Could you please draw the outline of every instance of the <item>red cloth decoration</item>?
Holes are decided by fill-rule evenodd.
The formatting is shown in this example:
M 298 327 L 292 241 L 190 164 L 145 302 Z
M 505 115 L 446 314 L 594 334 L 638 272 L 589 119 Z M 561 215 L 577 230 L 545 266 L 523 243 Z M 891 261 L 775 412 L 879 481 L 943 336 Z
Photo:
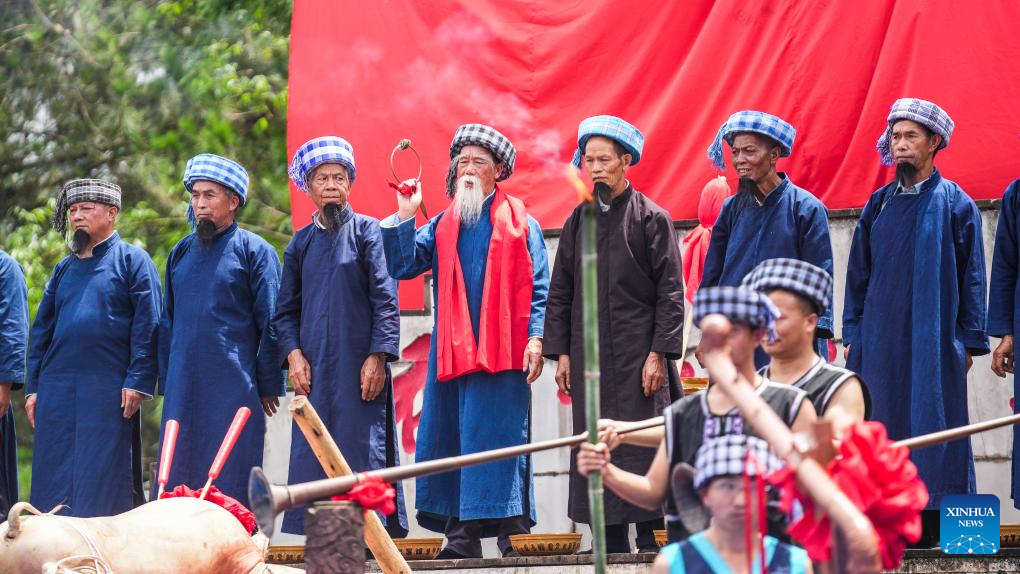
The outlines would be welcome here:
M 565 393 L 557 389 L 557 397 L 561 405 L 572 405 L 572 399 L 571 395 Z
M 723 203 L 732 193 L 725 177 L 720 175 L 714 178 L 705 185 L 701 193 L 698 206 L 698 213 L 699 225 L 683 238 L 684 250 L 682 260 L 686 299 L 693 304 L 694 296 L 700 285 L 703 274 L 704 262 L 710 242 L 712 229 L 721 211 Z
M 407 196 L 413 195 L 416 190 L 416 186 L 404 182 L 398 183 L 400 184 L 388 180 L 388 185 L 392 188 L 397 191 L 401 194 Z
M 438 259 L 437 375 L 440 382 L 479 371 L 491 373 L 520 369 L 527 343 L 533 285 L 532 261 L 527 244 L 529 228 L 527 215 L 523 202 L 506 194 L 497 185 L 490 211 L 493 230 L 488 251 L 482 298 L 480 324 L 476 343 L 467 303 L 467 293 L 457 247 L 461 219 L 454 209 L 448 209 L 436 226 L 435 240 Z
M 896 569 L 901 562 L 906 544 L 917 542 L 921 535 L 920 511 L 924 509 L 929 499 L 928 491 L 918 475 L 907 448 L 893 446 L 893 441 L 889 440 L 884 425 L 877 422 L 859 422 L 847 429 L 839 448 L 840 455 L 828 464 L 827 470 L 834 482 L 871 522 L 879 538 L 879 547 L 884 570 Z M 831 559 L 832 536 L 829 518 L 821 513 L 816 513 L 812 501 L 798 491 L 793 470 L 788 467 L 769 475 L 768 481 L 782 490 L 781 509 L 790 514 L 795 498 L 803 505 L 803 516 L 789 526 L 788 533 L 803 546 L 813 561 L 827 561 Z
M 331 498 L 335 501 L 352 501 L 357 503 L 366 511 L 379 511 L 386 515 L 393 514 L 396 510 L 394 499 L 396 494 L 393 486 L 376 476 L 366 476 L 347 493 Z
M 220 506 L 232 514 L 242 525 L 250 535 L 256 531 L 256 523 L 254 514 L 238 501 L 224 494 L 215 486 L 210 486 L 205 500 Z M 164 491 L 160 499 L 179 497 L 190 497 L 199 498 L 201 494 L 201 489 L 193 490 L 182 484 L 170 491 Z

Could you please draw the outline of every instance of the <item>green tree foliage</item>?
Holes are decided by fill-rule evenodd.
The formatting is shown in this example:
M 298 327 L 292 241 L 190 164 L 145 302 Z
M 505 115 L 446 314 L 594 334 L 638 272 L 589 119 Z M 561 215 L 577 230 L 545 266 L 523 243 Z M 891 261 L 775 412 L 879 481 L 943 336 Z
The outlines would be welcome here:
M 14 256 L 25 268 L 33 317 L 51 269 L 67 252 L 62 238 L 49 228 L 55 195 L 66 180 L 83 177 L 109 178 L 121 185 L 125 194 L 118 228 L 123 238 L 149 251 L 162 274 L 169 249 L 189 231 L 184 218 L 188 200 L 180 180 L 187 160 L 197 153 L 210 152 L 232 157 L 247 168 L 252 180 L 247 204 L 238 217 L 241 225 L 263 236 L 281 251 L 291 235 L 286 148 L 287 68 L 291 3 L 287 0 L 4 0 L 0 2 L 0 134 L 0 247 Z M 32 434 L 24 418 L 23 398 L 16 397 L 23 495 L 28 493 Z M 153 459 L 161 405 L 157 399 L 143 405 L 146 458 Z

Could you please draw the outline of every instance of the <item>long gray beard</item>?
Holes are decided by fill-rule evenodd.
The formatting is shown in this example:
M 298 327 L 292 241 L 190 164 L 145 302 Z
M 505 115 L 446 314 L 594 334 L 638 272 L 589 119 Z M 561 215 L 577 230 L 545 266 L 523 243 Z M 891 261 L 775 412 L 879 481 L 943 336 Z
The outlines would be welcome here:
M 455 213 L 458 214 L 462 225 L 471 226 L 478 222 L 480 218 L 485 197 L 483 190 L 482 192 L 481 182 L 478 177 L 465 175 L 458 179 L 454 205 Z M 469 187 L 464 184 L 468 182 L 473 184 Z

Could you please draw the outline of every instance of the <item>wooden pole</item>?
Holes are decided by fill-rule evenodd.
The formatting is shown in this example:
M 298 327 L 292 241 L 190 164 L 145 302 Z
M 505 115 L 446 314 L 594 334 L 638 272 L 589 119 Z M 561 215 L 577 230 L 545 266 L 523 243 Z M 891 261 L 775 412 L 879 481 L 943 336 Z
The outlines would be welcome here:
M 1005 426 L 1020 424 L 1020 414 L 1008 416 L 927 434 L 902 440 L 896 442 L 894 446 L 901 446 L 914 450 L 968 437 L 974 434 Z
M 306 396 L 296 395 L 292 401 L 289 408 L 291 414 L 311 446 L 327 477 L 350 476 L 354 474 L 335 442 Z M 383 572 L 387 574 L 406 574 L 412 571 L 384 527 L 378 515 L 373 511 L 365 512 L 364 537 L 366 543 L 371 550 Z

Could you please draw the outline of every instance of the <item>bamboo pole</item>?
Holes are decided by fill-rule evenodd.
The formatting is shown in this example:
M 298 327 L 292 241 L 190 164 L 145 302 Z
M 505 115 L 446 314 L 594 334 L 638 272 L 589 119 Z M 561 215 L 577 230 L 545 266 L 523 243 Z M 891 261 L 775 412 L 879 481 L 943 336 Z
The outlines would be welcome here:
M 584 366 L 586 424 L 589 444 L 598 444 L 598 422 L 600 418 L 600 383 L 599 338 L 597 246 L 595 202 L 591 201 L 582 206 L 582 244 L 581 255 L 582 277 L 582 295 L 585 357 Z M 600 471 L 591 471 L 588 476 L 589 521 L 592 537 L 592 551 L 595 574 L 604 574 L 606 569 L 606 551 L 604 513 L 604 490 Z M 599 186 L 609 188 L 604 184 L 596 185 L 595 194 L 599 193 Z
M 947 442 L 1005 426 L 1020 424 L 1020 414 L 1008 416 L 927 434 L 902 440 L 896 442 L 894 446 L 901 446 L 914 450 Z
M 335 442 L 306 396 L 296 394 L 289 407 L 289 411 L 311 446 L 316 457 L 328 477 L 349 476 L 354 474 Z M 365 542 L 371 550 L 382 571 L 386 574 L 408 574 L 412 571 L 386 530 L 376 512 L 370 511 L 365 513 L 364 534 Z

